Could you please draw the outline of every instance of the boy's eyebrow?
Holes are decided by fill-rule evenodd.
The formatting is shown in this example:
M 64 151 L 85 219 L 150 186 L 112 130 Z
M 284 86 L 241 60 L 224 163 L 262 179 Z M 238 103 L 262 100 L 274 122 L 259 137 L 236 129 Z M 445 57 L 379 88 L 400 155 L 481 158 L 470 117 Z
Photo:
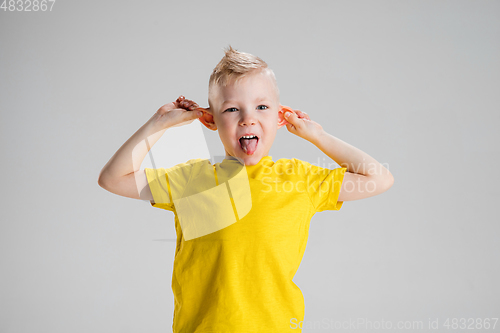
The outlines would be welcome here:
M 266 97 L 260 97 L 256 98 L 255 102 L 265 101 L 270 100 Z M 223 101 L 222 105 L 226 104 L 227 103 L 234 103 L 238 101 L 229 100 L 225 100 L 227 101 Z

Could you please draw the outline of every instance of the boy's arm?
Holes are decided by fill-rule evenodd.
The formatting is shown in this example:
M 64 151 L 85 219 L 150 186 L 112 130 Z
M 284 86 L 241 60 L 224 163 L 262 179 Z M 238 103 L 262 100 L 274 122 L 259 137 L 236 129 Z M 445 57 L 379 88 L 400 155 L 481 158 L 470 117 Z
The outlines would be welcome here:
M 341 167 L 347 168 L 347 172 L 345 172 L 339 196 L 338 201 L 348 201 L 357 200 L 377 195 L 386 191 L 394 184 L 394 178 L 390 171 L 369 155 L 357 148 L 335 137 L 324 131 L 320 131 L 320 134 L 314 138 L 311 142 L 332 159 Z
M 158 126 L 156 126 L 157 120 L 157 115 L 154 115 L 122 145 L 105 165 L 99 174 L 98 183 L 101 187 L 113 193 L 123 196 L 136 199 L 152 200 L 153 198 L 150 190 L 148 184 L 144 170 L 139 170 L 146 155 L 151 148 L 159 139 L 163 135 L 167 128 L 159 130 Z
M 200 115 L 190 111 L 197 107 L 196 103 L 185 99 L 182 95 L 177 101 L 164 105 L 138 130 L 122 145 L 106 164 L 100 172 L 98 180 L 98 184 L 105 189 L 113 193 L 123 196 L 138 199 L 152 200 L 153 199 L 144 170 L 139 170 L 146 155 L 151 148 L 159 139 L 168 128 L 189 123 L 200 117 Z
M 339 202 L 357 200 L 373 196 L 384 192 L 390 188 L 394 182 L 394 178 L 388 169 L 387 169 L 373 158 L 359 149 L 325 132 L 321 125 L 309 119 L 298 116 L 292 112 L 285 112 L 284 117 L 288 121 L 287 128 L 290 132 L 302 138 L 311 142 L 343 168 L 348 169 L 344 174 L 338 200 Z

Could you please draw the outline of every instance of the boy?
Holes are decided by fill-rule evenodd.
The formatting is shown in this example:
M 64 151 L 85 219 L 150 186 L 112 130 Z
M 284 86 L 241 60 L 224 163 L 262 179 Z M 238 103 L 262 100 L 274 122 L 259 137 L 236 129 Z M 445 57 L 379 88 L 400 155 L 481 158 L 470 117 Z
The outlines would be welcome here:
M 175 302 L 173 332 L 280 332 L 301 331 L 298 323 L 304 320 L 304 297 L 292 280 L 299 266 L 306 247 L 310 220 L 316 212 L 341 209 L 343 201 L 356 200 L 380 194 L 390 188 L 394 181 L 391 173 L 369 155 L 327 133 L 305 113 L 295 110 L 289 114 L 283 114 L 287 109 L 279 104 L 279 92 L 273 72 L 264 61 L 255 56 L 234 50 L 231 45 L 209 79 L 209 108 L 199 108 L 197 104 L 181 96 L 174 102 L 165 105 L 120 148 L 101 171 L 98 185 L 113 193 L 132 198 L 151 200 L 151 206 L 174 211 L 177 242 L 172 281 Z M 217 130 L 225 149 L 226 159 L 213 165 L 208 160 L 194 159 L 167 169 L 162 168 L 138 170 L 148 151 L 168 128 L 190 123 L 197 118 L 210 130 Z M 294 158 L 275 161 L 268 154 L 278 129 L 285 125 L 288 131 L 310 142 L 343 167 L 330 170 Z M 350 170 L 363 171 L 355 174 Z

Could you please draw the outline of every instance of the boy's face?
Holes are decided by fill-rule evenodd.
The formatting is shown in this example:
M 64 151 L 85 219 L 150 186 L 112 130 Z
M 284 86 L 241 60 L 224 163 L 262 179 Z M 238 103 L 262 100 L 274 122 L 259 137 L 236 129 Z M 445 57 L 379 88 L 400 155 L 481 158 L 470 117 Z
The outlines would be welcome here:
M 259 72 L 242 78 L 236 84 L 232 82 L 225 87 L 215 87 L 213 102 L 214 109 L 208 110 L 214 118 L 207 122 L 207 117 L 200 119 L 208 128 L 218 131 L 225 150 L 226 156 L 236 157 L 246 165 L 256 165 L 262 157 L 267 156 L 277 133 L 279 118 L 279 101 L 272 80 L 265 73 Z M 259 139 L 244 140 L 239 138 L 250 133 L 256 135 Z

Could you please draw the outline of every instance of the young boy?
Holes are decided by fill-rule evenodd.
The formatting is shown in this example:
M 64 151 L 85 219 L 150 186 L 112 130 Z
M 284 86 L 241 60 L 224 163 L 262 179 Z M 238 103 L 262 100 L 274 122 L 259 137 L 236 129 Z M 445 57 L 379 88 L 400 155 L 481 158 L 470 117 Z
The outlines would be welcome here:
M 98 185 L 113 193 L 132 198 L 150 200 L 152 206 L 174 212 L 177 241 L 172 279 L 172 287 L 175 299 L 173 332 L 301 332 L 299 323 L 304 320 L 304 297 L 292 280 L 299 266 L 306 247 L 310 220 L 316 212 L 341 209 L 343 201 L 357 200 L 379 194 L 390 188 L 394 181 L 391 173 L 373 158 L 360 150 L 327 133 L 304 112 L 294 110 L 289 115 L 282 112 L 289 109 L 279 104 L 279 92 L 273 72 L 261 58 L 229 48 L 211 75 L 209 83 L 209 108 L 199 108 L 197 104 L 181 96 L 174 102 L 165 105 L 120 148 L 101 171 Z M 226 159 L 213 165 L 208 160 L 194 159 L 166 169 L 162 168 L 139 170 L 145 155 L 168 128 L 190 123 L 197 118 L 210 130 L 217 130 L 225 149 Z M 294 158 L 275 161 L 268 155 L 278 129 L 285 125 L 288 131 L 312 143 L 342 167 L 334 169 L 323 168 Z

